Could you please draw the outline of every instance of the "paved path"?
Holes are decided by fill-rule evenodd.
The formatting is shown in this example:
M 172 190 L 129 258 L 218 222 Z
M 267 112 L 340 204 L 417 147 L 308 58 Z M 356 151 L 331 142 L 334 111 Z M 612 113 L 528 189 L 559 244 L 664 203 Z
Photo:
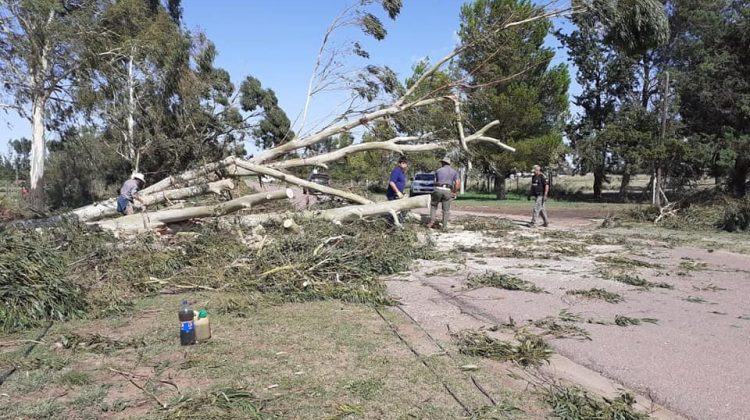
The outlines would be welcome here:
M 403 302 L 403 307 L 427 329 L 447 340 L 446 324 L 453 330 L 500 323 L 512 318 L 519 322 L 557 315 L 563 309 L 594 320 L 613 320 L 616 315 L 658 319 L 658 324 L 644 324 L 628 327 L 580 323 L 590 333 L 591 341 L 550 339 L 558 353 L 573 361 L 584 371 L 594 371 L 645 396 L 687 418 L 735 420 L 750 418 L 750 298 L 750 256 L 691 248 L 670 248 L 633 239 L 629 245 L 589 245 L 590 256 L 562 256 L 558 259 L 538 260 L 487 257 L 482 253 L 469 254 L 465 267 L 448 263 L 428 263 L 406 281 L 388 281 L 389 291 Z M 592 254 L 623 255 L 658 264 L 661 268 L 640 268 L 637 274 L 649 280 L 671 283 L 675 289 L 641 289 L 595 276 L 597 264 Z M 548 295 L 487 288 L 468 290 L 464 282 L 468 274 L 483 272 L 490 269 L 513 274 L 548 290 Z M 447 250 L 458 244 L 492 247 L 513 244 L 512 238 L 479 238 L 475 232 L 436 233 L 437 243 Z M 575 298 L 565 294 L 566 290 L 599 287 L 622 294 L 626 301 L 616 304 Z M 443 276 L 425 275 L 441 264 L 459 268 L 459 273 Z M 559 223 L 577 231 L 580 221 L 575 219 Z M 527 235 L 534 231 L 523 229 L 519 234 Z M 685 269 L 692 265 L 697 269 Z

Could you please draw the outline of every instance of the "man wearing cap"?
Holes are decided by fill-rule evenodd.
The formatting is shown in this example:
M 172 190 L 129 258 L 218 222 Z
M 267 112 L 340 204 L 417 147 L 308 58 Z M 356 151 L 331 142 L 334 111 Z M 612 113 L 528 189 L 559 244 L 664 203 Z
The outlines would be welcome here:
M 432 227 L 435 221 L 438 204 L 442 203 L 442 229 L 446 231 L 448 223 L 450 210 L 450 203 L 456 196 L 457 191 L 460 189 L 460 181 L 458 172 L 451 167 L 449 158 L 446 157 L 441 160 L 442 167 L 435 172 L 436 178 L 435 190 L 431 196 L 431 202 L 430 221 L 427 225 L 428 229 Z
M 406 175 L 406 171 L 408 167 L 408 161 L 403 157 L 399 158 L 397 166 L 392 171 L 390 175 L 386 194 L 386 198 L 390 201 L 403 198 L 407 179 Z M 403 223 L 405 217 L 403 212 L 399 212 L 399 222 Z
M 129 180 L 125 181 L 120 190 L 120 194 L 117 199 L 117 211 L 124 215 L 128 215 L 133 214 L 133 202 L 136 200 L 143 204 L 142 198 L 138 197 L 137 193 L 145 184 L 145 178 L 143 174 L 135 172 Z
M 532 218 L 529 227 L 535 227 L 537 220 L 540 215 L 543 221 L 543 227 L 548 227 L 548 219 L 546 211 L 544 207 L 545 200 L 547 199 L 549 188 L 548 182 L 542 173 L 539 165 L 534 165 L 532 171 L 532 176 L 530 190 L 530 195 L 534 197 L 535 202 L 532 214 Z

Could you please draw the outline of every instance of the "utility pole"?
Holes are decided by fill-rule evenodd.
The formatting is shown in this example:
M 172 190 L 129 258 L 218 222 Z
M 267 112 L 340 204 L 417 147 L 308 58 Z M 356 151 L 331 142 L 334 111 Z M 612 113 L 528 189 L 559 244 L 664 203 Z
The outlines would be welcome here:
M 665 141 L 667 124 L 668 110 L 669 83 L 670 77 L 669 72 L 665 70 L 665 78 L 664 87 L 662 95 L 661 123 L 659 139 L 659 144 L 663 145 Z M 662 204 L 662 194 L 666 202 L 666 197 L 662 189 L 662 170 L 661 163 L 658 161 L 653 185 L 652 204 L 657 207 L 661 208 Z

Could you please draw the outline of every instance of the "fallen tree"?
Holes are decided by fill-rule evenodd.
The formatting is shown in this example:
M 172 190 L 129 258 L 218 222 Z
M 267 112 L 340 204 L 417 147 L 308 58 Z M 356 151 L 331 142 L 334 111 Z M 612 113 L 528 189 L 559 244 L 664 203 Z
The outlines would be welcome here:
M 230 190 L 234 188 L 234 182 L 230 179 L 223 179 L 218 181 L 205 184 L 195 185 L 177 189 L 156 191 L 152 193 L 148 193 L 145 189 L 139 195 L 143 203 L 135 202 L 136 207 L 150 206 L 163 203 L 168 203 L 174 200 L 180 200 L 209 193 L 220 194 L 224 191 Z M 78 221 L 87 222 L 94 221 L 117 215 L 117 206 L 116 199 L 110 199 L 105 201 L 99 202 L 71 211 L 69 215 L 74 216 Z
M 394 73 L 386 67 L 368 66 L 359 74 L 360 80 L 351 84 L 351 79 L 341 78 L 356 93 L 346 109 L 328 125 L 311 133 L 302 133 L 310 98 L 320 89 L 314 89 L 313 85 L 327 86 L 323 80 L 330 75 L 322 57 L 329 38 L 328 33 L 323 42 L 308 90 L 304 114 L 297 133 L 270 143 L 271 147 L 247 159 L 230 156 L 220 161 L 209 163 L 179 174 L 173 174 L 145 188 L 140 192 L 149 205 L 219 191 L 230 186 L 230 181 L 219 178 L 253 175 L 270 176 L 288 184 L 303 187 L 365 206 L 374 206 L 371 200 L 354 193 L 310 182 L 288 173 L 287 169 L 310 166 L 321 166 L 359 152 L 379 150 L 402 154 L 441 150 L 455 154 L 461 153 L 472 159 L 472 144 L 484 142 L 511 152 L 515 150 L 487 133 L 500 121 L 493 121 L 472 133 L 465 132 L 462 103 L 466 90 L 480 88 L 469 83 L 471 72 L 451 78 L 442 86 L 429 85 L 436 74 L 473 45 L 469 43 L 458 47 L 423 72 L 408 86 L 403 86 Z M 399 134 L 397 118 L 404 113 L 420 113 L 439 105 L 452 110 L 454 118 L 446 118 L 439 134 L 399 135 L 389 140 L 354 144 L 324 153 L 308 155 L 315 147 L 337 135 L 363 129 L 371 129 L 375 123 L 389 125 Z M 97 222 L 101 227 L 129 231 L 160 226 L 173 222 L 232 213 L 246 204 L 249 197 L 241 197 L 222 206 L 203 206 L 194 208 L 172 209 L 123 217 L 116 220 Z M 114 214 L 114 199 L 77 209 L 64 215 L 82 221 L 91 222 Z M 488 30 L 495 32 L 507 30 L 532 21 L 572 13 L 574 8 L 568 7 L 517 20 L 509 19 Z M 365 214 L 381 214 L 378 207 L 357 210 Z M 368 101 L 358 109 L 354 105 L 357 98 Z M 335 211 L 327 211 L 326 215 L 338 220 Z M 512 75 L 496 81 L 504 82 L 517 76 Z
M 279 213 L 257 214 L 226 217 L 221 218 L 219 225 L 221 228 L 229 230 L 235 227 L 250 228 L 269 223 L 277 223 L 281 224 L 288 220 L 296 218 L 318 220 L 324 220 L 336 224 L 361 219 L 368 217 L 389 215 L 393 216 L 398 212 L 421 208 L 428 208 L 431 200 L 430 194 L 413 197 L 363 205 L 355 205 L 323 210 Z
M 269 201 L 287 198 L 291 199 L 294 195 L 291 189 L 277 191 L 244 196 L 222 203 L 214 205 L 182 208 L 157 211 L 152 213 L 143 212 L 113 219 L 89 223 L 103 229 L 121 232 L 139 232 L 160 227 L 170 223 L 180 222 L 192 219 L 226 215 L 244 209 L 248 209 L 255 205 Z

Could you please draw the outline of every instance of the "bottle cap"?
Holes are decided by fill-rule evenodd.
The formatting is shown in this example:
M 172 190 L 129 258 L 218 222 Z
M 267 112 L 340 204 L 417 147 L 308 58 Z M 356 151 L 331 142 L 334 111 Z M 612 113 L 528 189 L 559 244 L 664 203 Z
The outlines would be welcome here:
M 207 310 L 205 309 L 201 309 L 199 312 L 198 316 L 199 320 L 201 318 L 207 318 L 208 314 Z

